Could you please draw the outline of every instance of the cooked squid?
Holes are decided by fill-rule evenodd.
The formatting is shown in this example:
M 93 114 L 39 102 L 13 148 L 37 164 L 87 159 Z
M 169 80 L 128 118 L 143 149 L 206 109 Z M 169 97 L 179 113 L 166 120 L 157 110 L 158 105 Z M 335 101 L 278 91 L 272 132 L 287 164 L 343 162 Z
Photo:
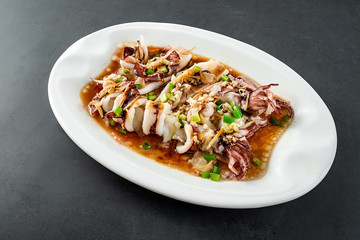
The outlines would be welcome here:
M 165 148 L 174 143 L 176 154 L 190 154 L 189 162 L 198 173 L 206 177 L 209 170 L 214 169 L 211 176 L 221 173 L 215 171 L 218 162 L 226 164 L 228 172 L 232 174 L 236 179 L 243 179 L 249 169 L 255 166 L 258 162 L 253 161 L 252 144 L 248 141 L 260 129 L 273 125 L 284 127 L 284 123 L 294 118 L 294 112 L 289 103 L 272 93 L 269 89 L 279 84 L 271 84 L 260 86 L 244 75 L 236 75 L 226 66 L 220 62 L 212 59 L 200 62 L 193 61 L 193 55 L 190 51 L 177 46 L 169 46 L 161 49 L 154 55 L 150 50 L 142 37 L 139 41 L 120 44 L 121 54 L 116 71 L 100 79 L 92 79 L 100 89 L 88 104 L 89 113 L 93 116 L 97 115 L 112 126 L 116 126 L 123 131 L 136 132 L 139 136 L 148 135 L 155 135 L 161 137 Z M 224 174 L 220 177 L 230 177 Z

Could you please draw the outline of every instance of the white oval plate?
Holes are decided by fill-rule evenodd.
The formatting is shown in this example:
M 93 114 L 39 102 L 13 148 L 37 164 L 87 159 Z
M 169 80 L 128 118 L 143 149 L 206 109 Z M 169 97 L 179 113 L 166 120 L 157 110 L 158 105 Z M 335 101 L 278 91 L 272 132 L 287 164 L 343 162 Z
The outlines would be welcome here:
M 117 25 L 100 30 L 77 41 L 64 52 L 54 65 L 49 78 L 48 91 L 51 107 L 58 121 L 68 135 L 79 147 L 101 164 L 117 174 L 141 186 L 158 193 L 179 200 L 205 206 L 229 208 L 253 208 L 278 204 L 298 198 L 311 190 L 323 179 L 331 167 L 336 151 L 337 139 L 335 126 L 332 116 L 322 100 L 303 78 L 283 63 L 263 51 L 237 40 L 212 32 L 196 28 L 174 24 L 140 22 Z M 272 88 L 273 92 L 291 101 L 295 114 L 295 120 L 277 145 L 273 153 L 267 174 L 260 180 L 240 182 L 215 182 L 193 176 L 157 163 L 134 152 L 119 144 L 89 116 L 86 110 L 81 107 L 80 90 L 91 78 L 98 75 L 108 64 L 119 42 L 138 40 L 141 34 L 149 44 L 157 46 L 180 45 L 189 49 L 195 46 L 195 53 L 219 60 L 248 75 L 261 84 L 280 83 L 278 87 Z

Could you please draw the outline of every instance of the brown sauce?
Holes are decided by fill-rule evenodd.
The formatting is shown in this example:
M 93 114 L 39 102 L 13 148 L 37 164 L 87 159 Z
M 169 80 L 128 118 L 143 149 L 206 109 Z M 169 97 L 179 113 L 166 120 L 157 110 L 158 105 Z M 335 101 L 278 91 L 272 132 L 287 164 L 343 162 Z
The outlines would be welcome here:
M 107 125 L 105 121 L 97 114 L 93 117 L 113 138 L 121 144 L 142 155 L 167 166 L 181 170 L 193 175 L 199 175 L 200 172 L 192 168 L 192 166 L 188 161 L 192 156 L 192 154 L 178 154 L 175 150 L 176 142 L 172 141 L 166 146 L 162 142 L 162 138 L 156 135 L 144 135 L 140 136 L 136 133 L 127 132 L 126 134 L 119 133 L 119 126 L 112 127 Z M 250 158 L 253 159 L 255 157 L 261 160 L 261 164 L 259 166 L 251 162 L 251 166 L 242 180 L 250 180 L 257 179 L 265 175 L 268 167 L 272 151 L 281 136 L 292 122 L 290 120 L 285 123 L 284 127 L 274 126 L 270 122 L 264 127 L 256 131 L 255 134 L 248 139 L 251 146 L 250 151 Z M 82 88 L 80 96 L 85 109 L 92 99 L 101 89 L 95 82 L 91 81 Z M 122 55 L 122 51 L 118 49 L 113 56 L 110 64 L 105 68 L 103 72 L 98 75 L 96 79 L 100 79 L 112 73 L 116 73 L 120 66 L 119 60 Z M 226 163 L 219 161 L 219 165 L 222 171 L 221 176 L 222 179 L 233 180 L 235 179 L 226 165 Z M 210 59 L 193 53 L 193 57 L 187 66 L 200 62 L 208 61 Z M 150 58 L 155 55 L 163 49 L 162 47 L 153 47 L 149 46 L 148 49 Z M 233 76 L 245 75 L 228 66 L 226 66 Z M 145 150 L 140 147 L 143 142 L 151 143 L 152 149 Z M 279 120 L 281 117 L 273 114 L 268 117 L 276 116 Z

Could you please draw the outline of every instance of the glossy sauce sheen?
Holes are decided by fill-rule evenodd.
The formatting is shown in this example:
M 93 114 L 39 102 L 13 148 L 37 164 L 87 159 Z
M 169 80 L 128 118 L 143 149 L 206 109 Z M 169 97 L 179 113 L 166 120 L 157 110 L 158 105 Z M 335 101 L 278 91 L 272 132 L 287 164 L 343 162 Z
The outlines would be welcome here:
M 123 145 L 144 156 L 153 159 L 158 162 L 163 164 L 186 172 L 198 176 L 200 172 L 192 168 L 192 166 L 188 161 L 192 156 L 192 154 L 179 154 L 175 151 L 176 141 L 170 141 L 170 147 L 165 147 L 162 141 L 162 137 L 155 135 L 144 135 L 139 137 L 139 134 L 127 132 L 126 134 L 119 133 L 119 126 L 112 127 L 107 125 L 99 115 L 95 113 L 94 119 L 117 141 Z M 290 124 L 290 120 L 286 122 L 284 127 L 274 126 L 270 122 L 264 127 L 257 130 L 253 136 L 248 139 L 251 145 L 250 152 L 250 158 L 253 159 L 255 157 L 261 160 L 261 164 L 258 166 L 251 162 L 251 167 L 246 174 L 241 180 L 247 180 L 260 178 L 266 173 L 271 155 L 273 149 L 281 136 Z M 89 82 L 82 90 L 80 95 L 84 107 L 87 111 L 87 106 L 92 99 L 101 89 L 95 82 Z M 113 55 L 111 63 L 105 68 L 103 72 L 95 78 L 100 79 L 112 73 L 116 73 L 120 66 L 119 60 L 122 55 L 121 49 L 118 49 Z M 227 167 L 227 164 L 219 161 L 219 165 L 221 169 L 221 178 L 225 180 L 235 180 L 234 176 Z M 207 61 L 210 59 L 193 53 L 193 57 L 188 66 L 192 66 L 194 63 Z M 149 56 L 155 55 L 163 49 L 162 47 L 154 47 L 148 46 Z M 143 142 L 151 143 L 152 148 L 146 151 L 140 147 Z M 245 75 L 227 66 L 230 72 L 234 76 Z M 272 114 L 269 118 L 274 116 L 279 119 L 283 117 Z

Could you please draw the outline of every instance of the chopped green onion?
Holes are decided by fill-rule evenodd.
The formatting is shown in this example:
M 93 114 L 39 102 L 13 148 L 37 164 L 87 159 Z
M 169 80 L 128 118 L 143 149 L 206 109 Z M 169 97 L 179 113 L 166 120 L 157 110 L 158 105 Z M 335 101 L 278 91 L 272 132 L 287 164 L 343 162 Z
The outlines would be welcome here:
M 285 122 L 291 117 L 288 115 L 286 115 L 283 119 L 284 123 Z
M 152 147 L 149 143 L 145 142 L 143 142 L 142 145 L 141 145 L 144 150 L 148 150 L 152 148 Z
M 184 114 L 180 114 L 179 117 L 179 119 L 184 120 L 186 119 L 186 116 Z
M 119 117 L 121 114 L 123 110 L 121 106 L 119 106 L 112 112 L 116 113 L 114 114 Z
M 158 54 L 156 54 L 155 57 L 159 58 L 161 56 Z
M 193 71 L 198 72 L 202 69 L 198 66 L 196 64 L 193 68 Z
M 221 77 L 222 81 L 229 81 L 229 77 L 223 74 Z
M 199 122 L 200 121 L 200 117 L 198 113 L 196 113 L 196 114 L 192 116 L 193 121 L 195 122 Z
M 119 129 L 118 131 L 123 134 L 126 134 L 128 132 L 124 129 Z
M 174 96 L 170 93 L 167 93 L 166 96 L 167 99 L 170 99 Z
M 283 127 L 284 127 L 284 121 L 280 121 L 280 126 Z
M 239 111 L 240 117 L 241 119 L 243 115 L 241 108 L 239 106 L 235 106 L 235 108 Z
M 216 107 L 216 111 L 220 111 L 222 109 L 221 105 L 217 106 Z
M 122 81 L 123 81 L 124 77 L 120 77 L 120 78 L 116 80 L 116 83 L 118 83 Z
M 233 108 L 232 113 L 235 119 L 240 119 L 243 115 L 242 116 L 242 112 L 240 108 L 240 107 L 237 106 Z
M 112 119 L 110 119 L 110 126 L 114 127 L 116 124 L 116 122 Z
M 151 69 L 149 67 L 146 71 L 146 74 L 149 75 L 153 74 L 155 72 Z
M 147 99 L 150 100 L 155 100 L 157 97 L 154 92 L 149 92 L 151 93 L 146 94 Z
M 270 121 L 273 125 L 278 126 L 279 125 L 279 121 L 274 117 L 272 117 L 271 116 Z
M 255 157 L 254 159 L 253 157 L 253 163 L 258 166 L 262 163 L 261 162 L 260 159 L 259 159 Z
M 179 123 L 181 124 L 180 128 L 184 128 L 184 123 L 180 118 Z
M 234 130 L 232 125 L 226 124 L 224 127 L 224 131 L 227 133 L 233 133 Z
M 138 83 L 136 84 L 135 85 L 137 89 L 141 89 L 142 87 L 142 85 Z
M 233 109 L 235 105 L 233 101 L 230 101 L 229 104 Z
M 214 165 L 213 172 L 214 173 L 220 174 L 221 169 L 219 168 L 221 167 L 215 166 Z
M 171 92 L 175 87 L 175 86 L 171 81 L 169 84 L 169 91 Z
M 224 102 L 222 100 L 218 100 L 218 102 L 217 100 L 215 104 L 218 106 L 222 104 Z
M 205 160 L 215 160 L 216 159 L 216 155 L 212 154 L 204 154 L 204 156 L 203 156 Z
M 210 178 L 210 173 L 208 172 L 202 172 L 201 175 L 203 178 Z
M 129 74 L 129 70 L 126 69 L 122 71 L 126 74 Z
M 214 181 L 219 181 L 220 179 L 220 174 L 214 173 L 210 173 L 211 180 Z
M 161 94 L 160 97 L 160 101 L 163 103 L 167 101 L 167 98 L 165 94 Z
M 154 100 L 158 97 L 154 95 L 150 96 L 148 96 L 148 99 L 153 101 Z
M 167 73 L 169 71 L 167 67 L 168 66 L 160 66 L 159 68 L 159 72 L 160 71 L 164 73 Z
M 224 122 L 230 124 L 236 121 L 235 120 L 235 119 L 231 117 L 227 116 L 224 116 L 223 119 Z

